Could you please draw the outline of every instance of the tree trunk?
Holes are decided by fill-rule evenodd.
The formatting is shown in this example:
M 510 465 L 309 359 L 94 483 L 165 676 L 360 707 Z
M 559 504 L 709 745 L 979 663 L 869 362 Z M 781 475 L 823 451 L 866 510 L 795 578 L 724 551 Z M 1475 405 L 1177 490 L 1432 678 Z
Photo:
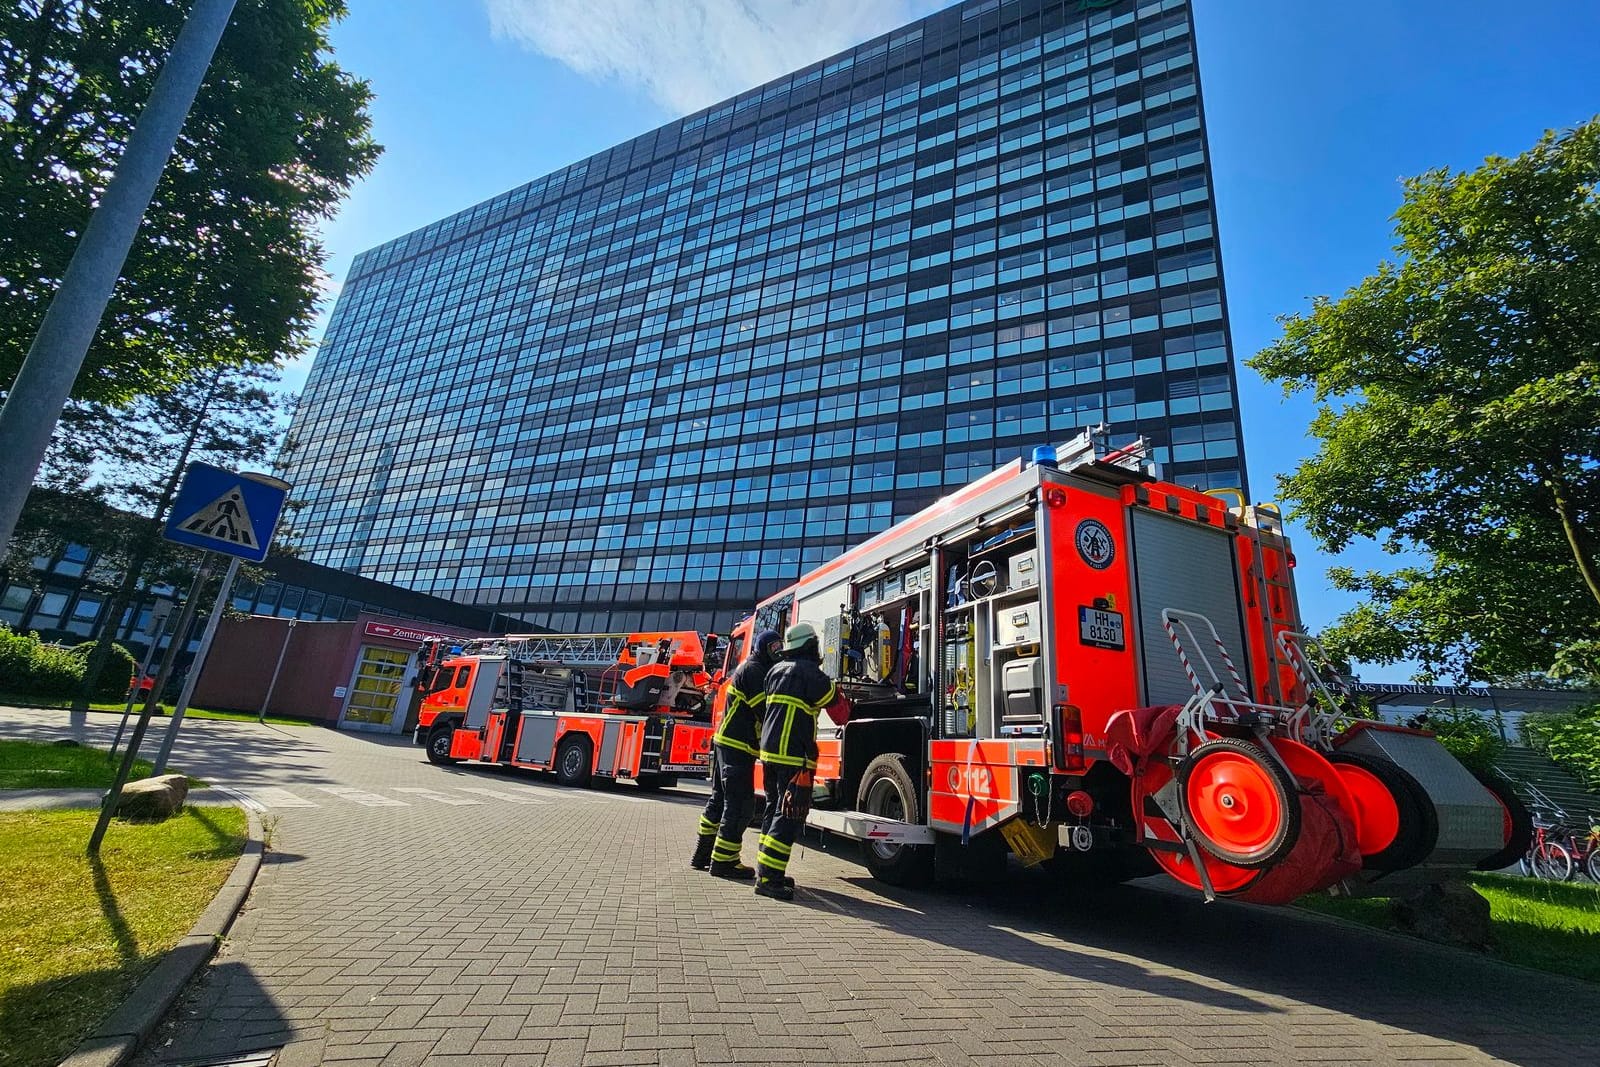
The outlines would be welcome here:
M 1559 478 L 1547 477 L 1544 482 L 1552 492 L 1557 512 L 1574 559 L 1590 595 L 1600 604 L 1600 576 L 1593 557 L 1586 544 L 1587 536 L 1574 517 L 1567 495 L 1567 484 Z

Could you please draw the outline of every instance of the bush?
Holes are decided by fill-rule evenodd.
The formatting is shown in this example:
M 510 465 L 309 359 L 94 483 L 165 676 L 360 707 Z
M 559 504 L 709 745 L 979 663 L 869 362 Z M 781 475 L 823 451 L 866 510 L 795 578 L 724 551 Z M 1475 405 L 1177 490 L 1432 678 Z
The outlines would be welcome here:
M 132 653 L 121 645 L 113 644 L 111 654 L 104 667 L 94 690 L 90 695 L 91 701 L 104 702 L 117 702 L 126 699 L 133 684 L 137 662 Z M 91 641 L 74 647 L 71 651 L 82 660 L 81 675 L 98 642 Z
M 33 651 L 39 645 L 38 634 L 19 634 L 0 624 L 0 690 L 22 693 L 27 687 Z
M 76 695 L 82 685 L 84 661 L 71 650 L 42 644 L 36 647 L 29 668 L 30 678 L 27 693 L 33 696 L 48 698 L 70 698 Z
M 1435 734 L 1440 743 L 1471 771 L 1491 774 L 1495 763 L 1505 749 L 1505 744 L 1495 725 L 1487 716 L 1471 709 L 1430 709 L 1419 724 Z
M 1523 718 L 1520 729 L 1524 742 L 1576 775 L 1591 789 L 1600 788 L 1600 704 L 1557 714 L 1528 715 Z
M 73 650 L 42 644 L 37 633 L 18 634 L 0 626 L 0 688 L 20 696 L 51 699 L 74 697 L 81 686 L 84 673 L 84 660 Z

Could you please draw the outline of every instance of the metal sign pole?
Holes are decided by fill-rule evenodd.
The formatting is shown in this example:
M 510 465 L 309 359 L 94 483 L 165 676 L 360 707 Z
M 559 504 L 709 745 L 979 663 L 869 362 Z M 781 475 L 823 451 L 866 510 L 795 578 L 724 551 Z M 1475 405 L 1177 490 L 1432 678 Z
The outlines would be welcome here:
M 288 622 L 285 636 L 278 659 L 258 715 L 258 723 L 263 724 L 269 703 L 275 688 L 292 636 L 297 619 L 290 618 Z
M 101 811 L 87 848 L 87 853 L 92 856 L 97 855 L 109 822 L 116 810 L 150 720 L 159 704 L 159 697 L 172 671 L 180 645 L 186 644 L 187 633 L 194 616 L 199 595 L 209 575 L 214 556 L 209 552 L 204 555 L 163 658 L 156 680 L 142 710 L 112 786 L 103 803 Z
M 140 685 L 149 674 L 149 670 L 165 630 L 165 625 L 170 615 L 171 601 L 157 600 L 152 607 L 151 617 L 145 628 L 149 641 L 145 655 L 127 701 L 122 719 L 108 755 L 108 761 L 115 756 L 133 709 L 139 698 Z
M 186 677 L 168 727 L 155 761 L 153 773 L 158 775 L 164 772 L 186 710 L 214 639 L 221 618 L 231 596 L 231 591 L 242 560 L 235 555 L 230 561 L 202 636 L 200 645 Z

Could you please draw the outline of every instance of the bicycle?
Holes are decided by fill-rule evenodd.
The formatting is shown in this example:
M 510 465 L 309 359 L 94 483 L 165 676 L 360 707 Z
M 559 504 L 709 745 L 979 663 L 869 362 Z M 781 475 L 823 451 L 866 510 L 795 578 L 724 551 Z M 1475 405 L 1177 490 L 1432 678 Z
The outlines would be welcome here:
M 1592 826 L 1584 833 L 1573 832 L 1568 847 L 1572 854 L 1575 868 L 1584 872 L 1591 881 L 1600 883 L 1600 825 Z
M 1520 862 L 1520 869 L 1523 875 L 1557 881 L 1567 881 L 1573 876 L 1575 866 L 1571 850 L 1558 839 L 1559 826 L 1554 823 L 1543 821 L 1536 812 L 1533 821 L 1533 837 L 1528 850 Z

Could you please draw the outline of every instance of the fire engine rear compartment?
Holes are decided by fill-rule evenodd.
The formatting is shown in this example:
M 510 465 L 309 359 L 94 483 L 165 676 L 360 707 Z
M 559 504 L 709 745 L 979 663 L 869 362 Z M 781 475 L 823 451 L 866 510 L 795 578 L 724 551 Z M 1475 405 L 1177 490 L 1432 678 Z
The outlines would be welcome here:
M 1269 510 L 1228 508 L 1216 498 L 1154 481 L 1139 462 L 1108 462 L 1079 441 L 1061 462 L 1004 467 L 823 567 L 757 609 L 757 627 L 809 621 L 823 634 L 824 667 L 855 700 L 857 715 L 845 728 L 820 728 L 818 781 L 826 787 L 810 823 L 863 841 L 872 873 L 889 881 L 912 882 L 932 876 L 934 854 L 966 843 L 991 856 L 1001 840 L 1028 863 L 1092 852 L 1112 879 L 1153 871 L 1151 860 L 1209 896 L 1230 893 L 1271 903 L 1302 885 L 1324 885 L 1349 871 L 1354 809 L 1331 754 L 1336 741 L 1310 707 L 1314 694 L 1297 681 L 1285 642 L 1300 629 L 1288 572 L 1293 560 Z M 1311 819 L 1304 844 L 1296 842 L 1300 822 L 1258 866 L 1237 869 L 1194 847 L 1197 834 L 1175 803 L 1185 790 L 1191 748 L 1205 763 L 1222 767 L 1223 811 L 1270 800 L 1268 782 L 1287 783 L 1282 818 Z M 1463 788 L 1458 775 L 1441 816 L 1476 827 L 1450 836 L 1453 852 L 1420 850 L 1409 861 L 1463 865 L 1508 843 L 1482 828 L 1500 818 L 1500 801 L 1475 783 Z M 1110 735 L 1122 736 L 1128 709 L 1169 709 L 1159 742 L 1133 759 Z M 1429 739 L 1411 766 L 1426 778 L 1454 760 Z M 1351 811 L 1310 796 L 1333 791 Z M 1231 777 L 1266 775 L 1241 792 Z M 1343 884 L 1358 891 L 1370 876 L 1352 874 Z

